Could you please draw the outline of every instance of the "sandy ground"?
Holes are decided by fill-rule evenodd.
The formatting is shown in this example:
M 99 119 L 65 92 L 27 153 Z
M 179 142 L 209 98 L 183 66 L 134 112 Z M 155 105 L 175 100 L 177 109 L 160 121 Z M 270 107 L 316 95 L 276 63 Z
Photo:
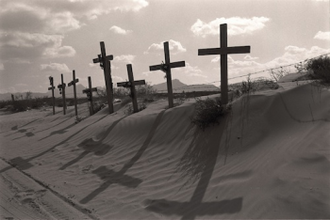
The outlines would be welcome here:
M 51 109 L 43 111 L 32 111 L 0 116 L 1 158 L 0 162 L 1 186 L 1 219 L 303 219 L 330 219 L 330 90 L 310 84 L 291 82 L 282 82 L 279 90 L 265 91 L 242 97 L 232 103 L 232 111 L 220 119 L 220 125 L 208 128 L 203 132 L 190 123 L 190 118 L 193 113 L 195 100 L 186 100 L 184 104 L 167 110 L 167 100 L 161 100 L 151 103 L 144 111 L 126 116 L 124 108 L 117 107 L 115 114 L 107 115 L 107 108 L 77 123 L 72 109 L 65 117 L 60 112 L 52 116 Z

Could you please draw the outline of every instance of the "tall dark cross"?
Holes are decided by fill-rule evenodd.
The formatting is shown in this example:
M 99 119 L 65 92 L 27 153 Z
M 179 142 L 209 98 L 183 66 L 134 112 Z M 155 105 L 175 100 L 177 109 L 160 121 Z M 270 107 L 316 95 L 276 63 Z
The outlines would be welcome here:
M 90 115 L 93 115 L 94 114 L 93 103 L 93 97 L 92 93 L 93 91 L 97 91 L 97 88 L 95 87 L 96 88 L 92 88 L 92 85 L 91 78 L 89 75 L 88 80 L 89 87 L 88 89 L 84 89 L 83 92 L 84 93 L 86 93 L 89 101 L 90 101 Z
M 198 50 L 198 54 L 199 56 L 208 55 L 219 55 L 219 53 L 221 57 L 220 62 L 221 70 L 220 68 L 221 80 L 221 100 L 223 104 L 227 104 L 228 102 L 228 68 L 227 55 L 229 54 L 250 53 L 250 46 L 228 47 L 227 44 L 227 24 L 221 24 L 220 27 L 220 48 L 214 48 L 200 49 Z
M 51 87 L 48 88 L 48 90 L 52 90 L 52 97 L 53 111 L 53 115 L 55 115 L 55 102 L 54 91 L 55 87 L 54 86 L 53 78 L 51 75 L 49 78 Z
M 127 64 L 127 69 L 129 81 L 127 82 L 121 82 L 117 83 L 117 86 L 120 87 L 130 88 L 131 92 L 131 96 L 133 105 L 133 110 L 134 112 L 138 112 L 138 107 L 136 91 L 135 86 L 138 85 L 143 85 L 145 84 L 145 80 L 142 80 L 134 81 L 133 71 L 132 70 L 132 66 L 131 64 Z
M 58 85 L 58 88 L 60 92 L 61 95 L 62 93 L 63 107 L 63 113 L 65 116 L 66 112 L 66 103 L 65 90 L 66 84 L 64 82 L 63 78 L 63 74 L 61 74 L 61 84 Z
M 109 110 L 109 114 L 113 113 L 114 112 L 113 103 L 113 90 L 111 74 L 111 64 L 110 60 L 113 60 L 113 55 L 106 55 L 106 51 L 104 42 L 100 42 L 101 52 L 102 53 L 98 55 L 98 58 L 93 59 L 93 63 L 100 63 L 101 69 L 102 67 L 104 71 L 105 81 L 106 87 L 108 100 Z
M 149 70 L 152 71 L 160 70 L 166 73 L 167 82 L 168 96 L 169 108 L 172 108 L 173 106 L 173 93 L 172 84 L 171 69 L 173 68 L 184 67 L 185 65 L 185 61 L 173 62 L 172 64 L 170 61 L 169 47 L 169 43 L 168 42 L 164 42 L 163 45 L 164 45 L 165 63 L 163 63 L 158 65 L 154 65 L 149 67 Z
M 80 82 L 79 81 L 79 79 L 76 79 L 75 72 L 75 71 L 74 69 L 72 73 L 73 75 L 73 80 L 70 82 L 68 84 L 69 87 L 73 85 L 74 95 L 75 112 L 75 115 L 78 116 L 77 102 L 76 87 L 76 83 Z

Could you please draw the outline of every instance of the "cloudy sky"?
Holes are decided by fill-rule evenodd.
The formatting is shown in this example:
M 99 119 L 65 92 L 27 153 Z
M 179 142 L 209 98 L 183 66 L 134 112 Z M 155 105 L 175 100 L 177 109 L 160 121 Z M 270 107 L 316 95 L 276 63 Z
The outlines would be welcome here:
M 144 79 L 152 84 L 165 82 L 164 73 L 159 71 L 149 72 L 149 66 L 161 63 L 164 59 L 163 42 L 168 40 L 170 45 L 171 61 L 186 61 L 186 67 L 172 70 L 172 77 L 187 84 L 208 83 L 219 81 L 219 56 L 198 56 L 198 49 L 219 47 L 219 24 L 228 23 L 228 46 L 251 46 L 251 54 L 233 55 L 229 56 L 229 78 L 265 69 L 297 62 L 322 54 L 330 53 L 330 39 L 329 14 L 330 0 L 0 0 L 0 93 L 29 91 L 38 92 L 46 92 L 49 85 L 48 77 L 53 75 L 56 86 L 60 81 L 60 74 L 63 73 L 66 82 L 72 81 L 72 70 L 76 71 L 77 76 L 83 85 L 87 85 L 87 77 L 91 75 L 94 86 L 104 86 L 103 70 L 91 62 L 100 52 L 100 40 L 105 42 L 107 53 L 114 56 L 112 63 L 112 76 L 114 83 L 127 80 L 126 64 L 132 64 L 135 80 Z

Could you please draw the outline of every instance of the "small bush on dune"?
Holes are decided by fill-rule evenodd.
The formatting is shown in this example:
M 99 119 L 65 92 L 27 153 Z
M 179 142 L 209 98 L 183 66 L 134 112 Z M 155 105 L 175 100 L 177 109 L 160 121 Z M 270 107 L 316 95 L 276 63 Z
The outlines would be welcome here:
M 317 58 L 309 60 L 306 65 L 306 69 L 311 72 L 310 75 L 312 79 L 319 79 L 326 83 L 330 83 L 330 57 L 328 56 L 322 56 Z
M 212 125 L 219 124 L 218 120 L 220 116 L 222 116 L 227 113 L 230 109 L 230 107 L 226 107 L 228 106 L 222 104 L 220 98 L 212 99 L 208 98 L 204 100 L 197 98 L 196 100 L 195 107 L 195 111 L 193 116 L 191 120 L 191 122 L 204 131 L 205 129 L 206 128 Z

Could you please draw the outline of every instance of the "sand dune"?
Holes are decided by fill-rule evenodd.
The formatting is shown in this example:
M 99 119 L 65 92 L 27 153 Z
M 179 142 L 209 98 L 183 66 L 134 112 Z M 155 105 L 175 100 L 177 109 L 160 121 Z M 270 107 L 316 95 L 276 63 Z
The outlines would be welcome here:
M 34 218 L 41 216 L 51 216 L 55 218 L 61 218 L 44 208 L 38 214 L 31 204 L 31 200 L 41 208 L 43 204 L 37 192 L 55 195 L 54 207 L 64 207 L 62 215 L 75 219 L 87 218 L 100 219 L 242 219 L 317 218 L 330 219 L 330 90 L 309 84 L 301 85 L 290 83 L 277 90 L 261 92 L 242 97 L 232 103 L 232 111 L 220 119 L 220 125 L 208 128 L 203 132 L 191 124 L 190 119 L 193 113 L 195 100 L 187 100 L 184 104 L 167 110 L 167 100 L 161 100 L 151 103 L 144 111 L 126 116 L 124 108 L 118 108 L 114 114 L 108 116 L 106 109 L 77 123 L 73 114 L 65 116 L 60 114 L 52 115 L 47 112 L 34 111 L 1 116 L 1 169 L 2 183 L 13 171 L 31 180 L 24 187 L 38 195 L 24 203 L 19 203 L 9 212 L 4 212 L 12 204 L 1 199 L 1 218 L 21 216 L 22 209 Z M 1 192 L 2 198 L 15 199 L 19 194 L 7 191 Z M 42 189 L 34 189 L 32 184 L 43 185 Z M 12 180 L 12 185 L 20 184 Z

